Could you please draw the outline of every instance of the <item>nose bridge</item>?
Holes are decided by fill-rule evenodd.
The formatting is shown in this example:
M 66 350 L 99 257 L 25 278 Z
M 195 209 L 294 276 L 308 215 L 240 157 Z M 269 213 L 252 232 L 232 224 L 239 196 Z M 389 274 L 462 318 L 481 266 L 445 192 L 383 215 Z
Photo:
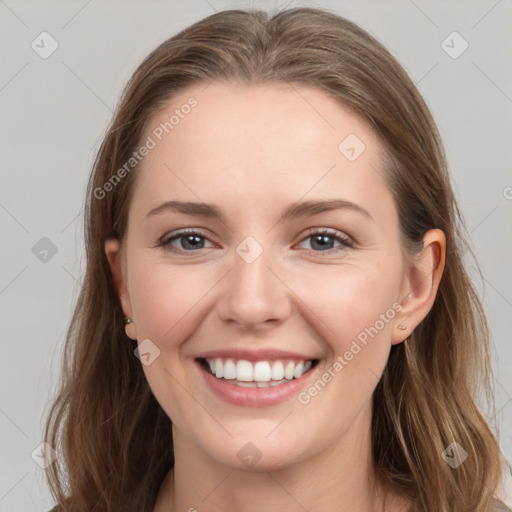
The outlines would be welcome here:
M 276 275 L 274 254 L 270 247 L 265 247 L 252 236 L 248 236 L 236 247 L 233 262 L 234 267 L 230 273 L 223 289 L 220 310 L 220 314 L 224 320 L 233 320 L 242 325 L 254 325 L 271 320 L 283 319 L 289 310 L 286 289 Z

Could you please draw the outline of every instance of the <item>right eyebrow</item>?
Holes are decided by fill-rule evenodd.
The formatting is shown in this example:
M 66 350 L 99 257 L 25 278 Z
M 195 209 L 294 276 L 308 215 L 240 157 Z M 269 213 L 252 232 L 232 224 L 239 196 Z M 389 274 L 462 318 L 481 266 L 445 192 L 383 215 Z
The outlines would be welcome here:
M 223 221 L 223 217 L 219 208 L 215 205 L 202 202 L 189 202 L 173 200 L 174 201 L 167 201 L 161 204 L 147 213 L 146 218 L 168 211 L 174 211 L 176 212 L 194 216 L 201 216 L 215 218 Z

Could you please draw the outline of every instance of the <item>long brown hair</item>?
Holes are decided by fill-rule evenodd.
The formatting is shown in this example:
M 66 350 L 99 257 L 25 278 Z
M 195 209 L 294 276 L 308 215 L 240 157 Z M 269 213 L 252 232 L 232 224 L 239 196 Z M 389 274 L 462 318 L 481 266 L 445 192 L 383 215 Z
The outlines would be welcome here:
M 217 79 L 245 83 L 285 82 L 314 85 L 368 121 L 380 138 L 386 154 L 384 174 L 395 199 L 405 250 L 413 254 L 428 229 L 440 228 L 448 239 L 445 269 L 433 308 L 406 342 L 393 346 L 387 366 L 373 396 L 372 445 L 375 468 L 385 483 L 411 499 L 416 510 L 423 512 L 491 512 L 494 494 L 501 481 L 504 460 L 496 440 L 477 405 L 476 392 L 484 388 L 488 402 L 492 400 L 492 373 L 489 354 L 489 334 L 483 309 L 463 263 L 465 229 L 449 180 L 442 143 L 429 109 L 403 68 L 377 40 L 352 22 L 323 9 L 293 8 L 271 15 L 261 11 L 230 10 L 214 14 L 198 22 L 161 44 L 142 62 L 129 81 L 96 158 L 87 191 L 85 214 L 85 237 L 87 264 L 83 284 L 67 334 L 60 387 L 47 419 L 44 439 L 56 449 L 60 457 L 46 470 L 49 486 L 62 511 L 90 512 L 151 511 L 160 485 L 173 463 L 171 422 L 153 396 L 134 351 L 135 345 L 124 333 L 124 319 L 104 249 L 105 239 L 113 237 L 123 240 L 137 167 L 113 178 L 141 144 L 149 118 L 177 92 L 193 84 Z M 455 441 L 469 456 L 458 468 L 451 468 L 443 459 L 441 453 Z

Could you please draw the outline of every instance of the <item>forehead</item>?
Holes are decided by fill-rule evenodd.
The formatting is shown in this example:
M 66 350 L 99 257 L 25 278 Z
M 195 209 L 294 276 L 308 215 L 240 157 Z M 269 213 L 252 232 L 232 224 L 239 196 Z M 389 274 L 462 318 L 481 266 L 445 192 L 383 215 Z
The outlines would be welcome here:
M 255 203 L 273 196 L 277 202 L 283 200 L 296 201 L 310 191 L 313 196 L 332 195 L 333 188 L 357 196 L 376 197 L 385 193 L 386 187 L 381 174 L 381 144 L 366 121 L 316 87 L 281 83 L 250 85 L 236 85 L 215 81 L 209 84 L 198 84 L 181 91 L 149 120 L 143 141 L 151 139 L 153 147 L 139 165 L 135 197 L 139 196 L 149 207 L 157 205 L 159 201 L 185 197 L 192 200 L 208 200 L 214 194 L 216 200 L 235 201 L 242 194 Z

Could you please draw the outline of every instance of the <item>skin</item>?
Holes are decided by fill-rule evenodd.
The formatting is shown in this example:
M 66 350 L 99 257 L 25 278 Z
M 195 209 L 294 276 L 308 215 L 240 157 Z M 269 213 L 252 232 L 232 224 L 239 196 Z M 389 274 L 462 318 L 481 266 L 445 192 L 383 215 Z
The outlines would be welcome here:
M 217 82 L 207 86 L 195 85 L 175 96 L 151 121 L 146 136 L 193 95 L 199 103 L 142 161 L 130 206 L 127 233 L 122 246 L 114 239 L 104 244 L 124 312 L 134 321 L 126 326 L 127 336 L 140 342 L 149 338 L 161 352 L 151 364 L 141 366 L 155 396 L 173 423 L 175 464 L 160 488 L 154 512 L 190 510 L 207 511 L 336 511 L 365 512 L 384 509 L 391 511 L 405 510 L 408 502 L 380 484 L 374 475 L 371 458 L 371 397 L 388 359 L 391 346 L 404 341 L 432 307 L 444 266 L 446 240 L 441 230 L 426 232 L 423 251 L 414 258 L 407 258 L 401 246 L 396 206 L 381 174 L 381 144 L 367 123 L 314 87 L 282 84 L 239 86 Z M 306 405 L 294 398 L 266 408 L 234 406 L 216 397 L 204 384 L 194 359 L 200 352 L 220 348 L 279 348 L 304 353 L 319 359 L 315 381 L 343 354 L 361 331 L 374 324 L 396 302 L 404 306 L 352 360 Z M 297 200 L 341 198 L 365 208 L 372 218 L 350 209 L 340 209 L 307 217 L 276 222 L 283 209 Z M 148 211 L 168 200 L 202 201 L 219 205 L 225 221 L 168 211 L 145 219 Z M 189 253 L 177 254 L 156 245 L 160 238 L 186 228 L 198 228 L 205 237 L 195 250 L 183 238 L 172 241 L 172 247 Z M 315 244 L 309 228 L 327 228 L 354 241 L 353 247 L 344 247 L 332 237 L 326 250 Z M 367 148 L 355 161 L 349 161 L 337 148 L 348 134 L 356 134 Z M 235 250 L 248 235 L 263 247 L 263 254 L 248 264 Z M 255 444 L 262 458 L 250 469 L 236 455 L 247 442 Z M 321 254 L 330 247 L 338 252 Z

